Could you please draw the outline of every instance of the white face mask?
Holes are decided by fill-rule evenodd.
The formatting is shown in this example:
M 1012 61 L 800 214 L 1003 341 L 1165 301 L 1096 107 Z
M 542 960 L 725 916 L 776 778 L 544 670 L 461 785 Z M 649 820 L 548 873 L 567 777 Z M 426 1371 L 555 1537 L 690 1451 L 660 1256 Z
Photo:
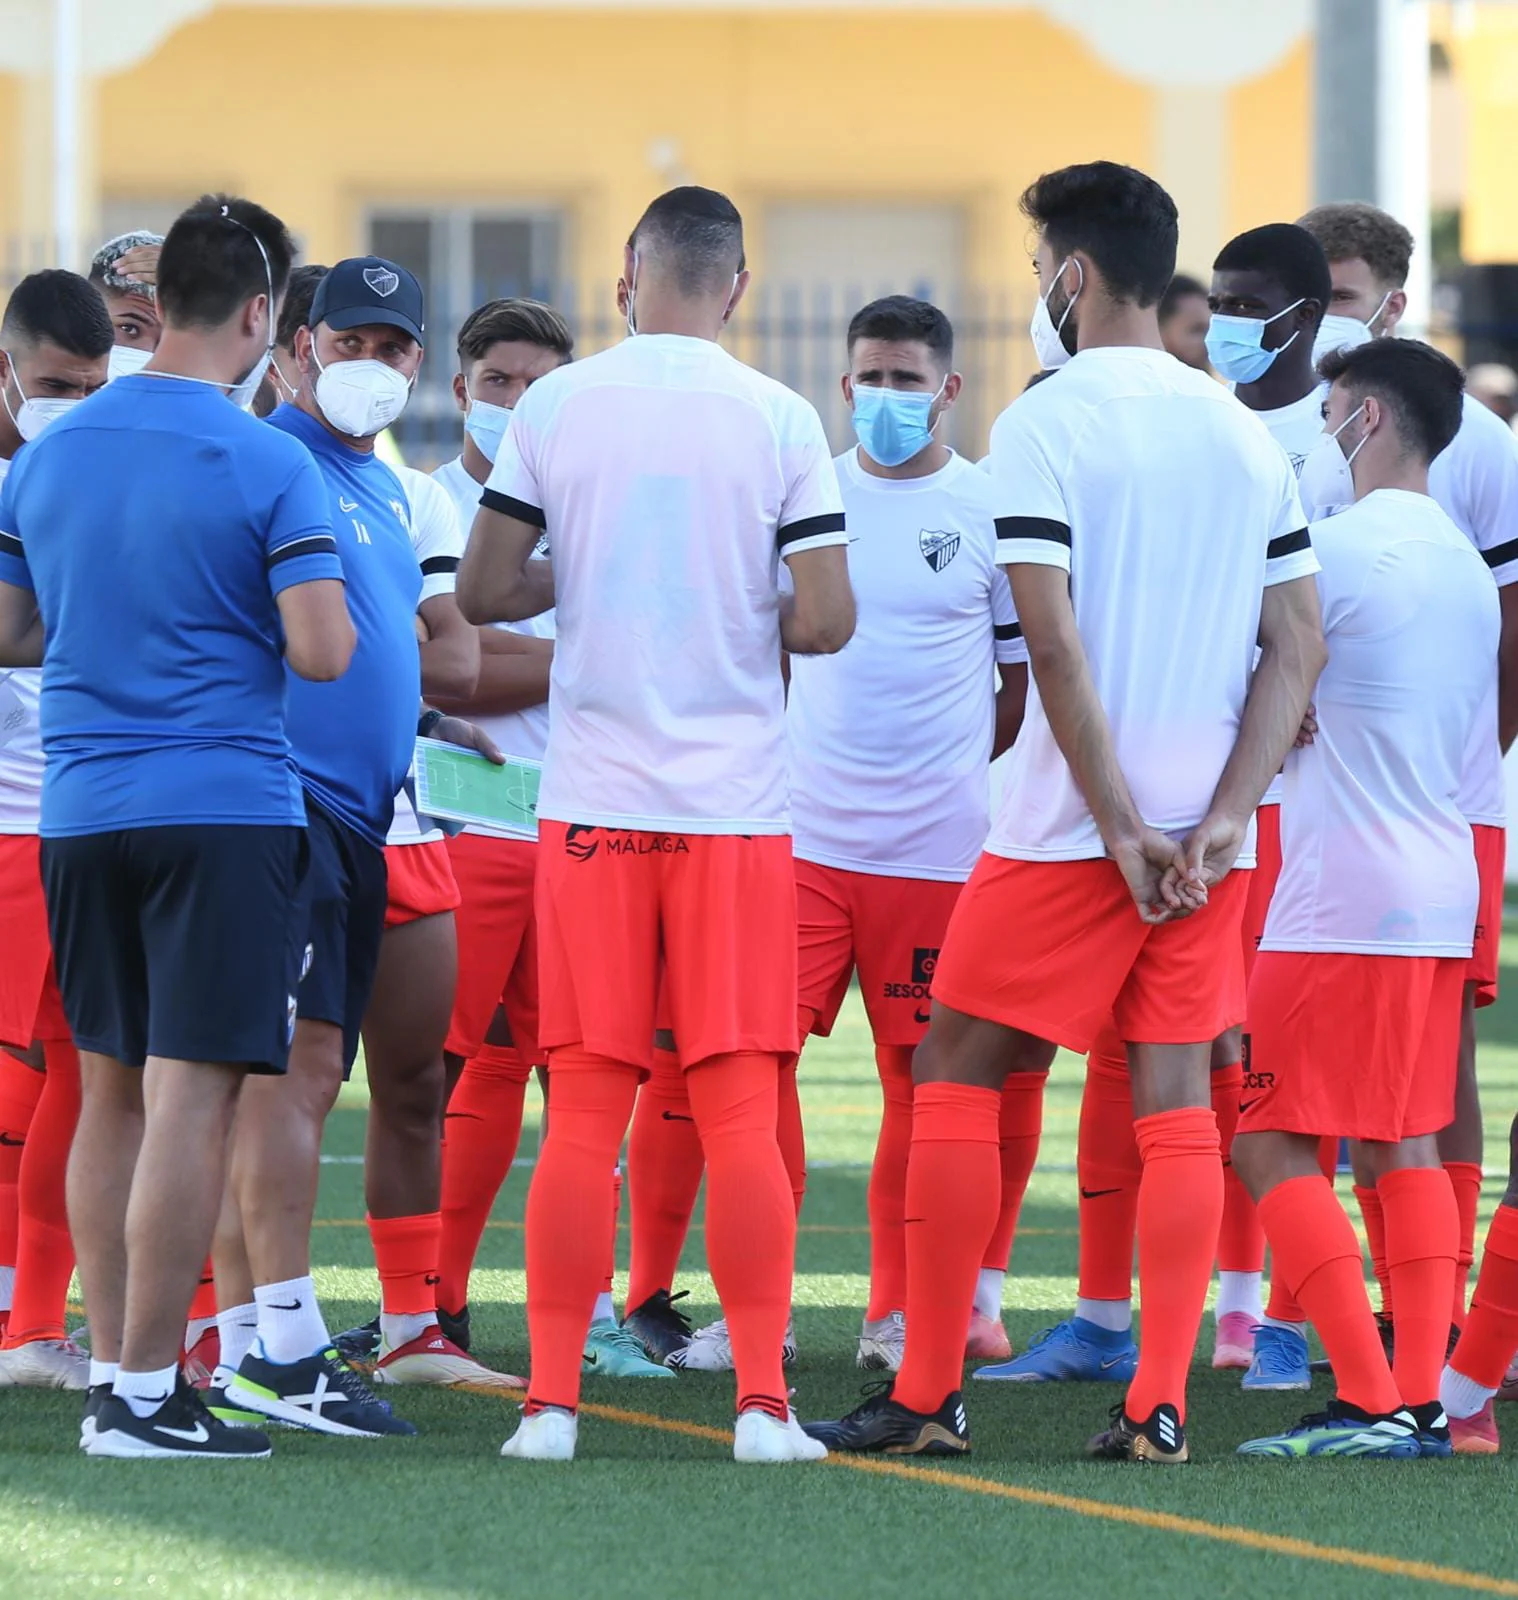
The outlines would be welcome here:
M 381 361 L 370 359 L 339 361 L 324 367 L 316 353 L 313 331 L 312 358 L 318 370 L 314 397 L 325 418 L 338 432 L 355 439 L 369 439 L 381 433 L 403 413 L 411 393 L 411 382 L 404 375 Z
M 1034 309 L 1030 327 L 1030 336 L 1041 367 L 1046 371 L 1065 365 L 1072 357 L 1060 337 L 1062 329 L 1083 287 L 1083 270 L 1077 258 L 1067 257 L 1056 274 L 1048 292 L 1040 297 Z M 1076 267 L 1079 279 L 1076 291 L 1070 298 L 1062 314 L 1058 325 L 1054 324 L 1048 310 L 1048 299 L 1061 280 L 1066 266 L 1073 262 Z
M 468 406 L 465 421 L 466 432 L 486 459 L 494 465 L 511 420 L 512 408 L 476 399 L 470 394 L 466 379 L 465 389 Z
M 108 357 L 108 381 L 137 373 L 150 361 L 154 352 L 144 347 L 113 345 Z
M 48 425 L 70 411 L 79 401 L 73 398 L 27 398 L 21 388 L 13 356 L 6 352 L 9 369 L 8 379 L 0 387 L 0 400 L 23 442 L 29 442 L 41 434 Z M 22 401 L 18 409 L 12 409 L 9 391 L 13 384 Z
M 1388 291 L 1371 317 L 1365 323 L 1354 317 L 1332 313 L 1325 314 L 1314 340 L 1313 361 L 1315 367 L 1326 355 L 1345 349 L 1353 349 L 1376 337 L 1375 326 L 1394 291 Z

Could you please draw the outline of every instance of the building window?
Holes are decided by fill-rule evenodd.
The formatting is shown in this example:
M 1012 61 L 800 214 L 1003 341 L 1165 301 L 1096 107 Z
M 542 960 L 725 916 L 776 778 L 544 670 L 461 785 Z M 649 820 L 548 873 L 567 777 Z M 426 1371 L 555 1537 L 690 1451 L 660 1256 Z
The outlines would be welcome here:
M 451 389 L 454 339 L 465 317 L 488 299 L 522 295 L 553 302 L 560 289 L 566 233 L 562 214 L 554 210 L 492 206 L 372 208 L 367 218 L 368 251 L 406 266 L 421 282 L 425 297 L 430 353 L 411 403 L 395 430 L 407 458 L 423 466 L 455 452 L 458 429 Z

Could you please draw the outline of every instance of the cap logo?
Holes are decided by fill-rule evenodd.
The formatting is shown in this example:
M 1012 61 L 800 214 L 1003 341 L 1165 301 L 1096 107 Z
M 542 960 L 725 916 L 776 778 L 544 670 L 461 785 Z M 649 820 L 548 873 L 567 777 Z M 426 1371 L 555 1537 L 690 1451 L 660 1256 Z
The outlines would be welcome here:
M 401 286 L 398 274 L 388 269 L 380 267 L 364 268 L 363 277 L 365 282 L 380 298 L 387 298 Z

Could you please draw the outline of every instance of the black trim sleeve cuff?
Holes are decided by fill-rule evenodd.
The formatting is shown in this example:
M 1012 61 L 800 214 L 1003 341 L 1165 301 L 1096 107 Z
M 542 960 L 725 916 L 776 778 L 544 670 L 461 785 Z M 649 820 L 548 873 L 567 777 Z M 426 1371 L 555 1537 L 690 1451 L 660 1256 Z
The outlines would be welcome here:
M 820 535 L 845 532 L 845 517 L 843 512 L 833 512 L 802 519 L 777 530 L 777 546 L 782 553 L 792 544 Z
M 993 631 L 995 641 L 999 643 L 1005 643 L 1023 638 L 1023 630 L 1020 623 L 1015 622 L 1008 624 L 994 624 Z
M 995 518 L 995 535 L 998 542 L 1025 539 L 1039 539 L 1059 544 L 1067 548 L 1071 546 L 1071 531 L 1068 525 L 1053 519 L 1037 517 L 1012 516 Z
M 1291 533 L 1279 536 L 1269 541 L 1266 554 L 1267 561 L 1272 561 L 1310 549 L 1311 543 L 1308 529 L 1304 527 Z
M 336 554 L 338 547 L 335 537 L 330 534 L 316 534 L 295 539 L 271 552 L 267 558 L 267 566 L 271 569 L 284 561 L 310 555 L 327 553 Z
M 1482 552 L 1487 565 L 1494 570 L 1518 559 L 1518 539 L 1509 540 Z
M 487 487 L 482 492 L 480 503 L 483 508 L 540 529 L 546 529 L 546 518 L 543 510 Z
M 442 573 L 454 573 L 460 568 L 460 558 L 452 556 L 439 556 L 426 559 L 421 564 L 420 570 L 424 576 L 430 576 Z

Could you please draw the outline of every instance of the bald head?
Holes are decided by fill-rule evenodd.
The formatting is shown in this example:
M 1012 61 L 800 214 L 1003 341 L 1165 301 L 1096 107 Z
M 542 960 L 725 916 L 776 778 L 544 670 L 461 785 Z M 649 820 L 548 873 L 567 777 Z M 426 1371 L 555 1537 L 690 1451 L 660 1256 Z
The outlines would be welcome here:
M 640 277 L 647 272 L 681 295 L 692 299 L 731 293 L 734 277 L 744 269 L 742 218 L 733 203 L 719 192 L 695 186 L 681 186 L 662 195 L 650 204 L 634 230 L 629 246 L 637 254 Z

